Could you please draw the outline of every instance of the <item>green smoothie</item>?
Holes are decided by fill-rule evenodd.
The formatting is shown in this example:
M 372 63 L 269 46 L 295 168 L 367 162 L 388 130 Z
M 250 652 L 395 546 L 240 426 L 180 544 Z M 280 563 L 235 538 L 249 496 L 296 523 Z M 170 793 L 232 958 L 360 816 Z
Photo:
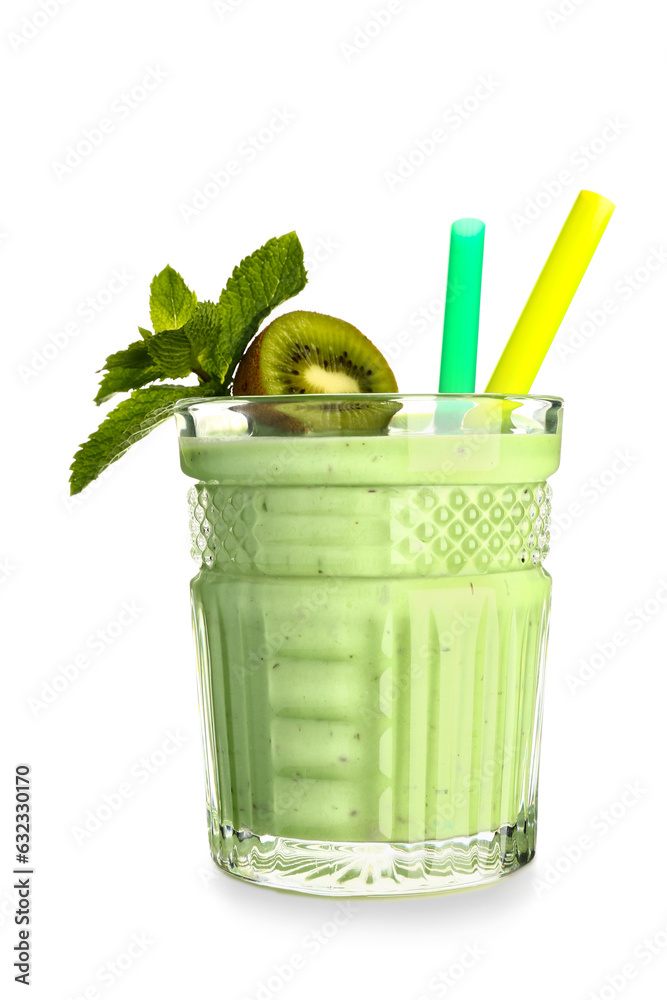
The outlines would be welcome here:
M 180 437 L 182 469 L 198 483 L 191 493 L 191 530 L 202 568 L 191 584 L 206 748 L 213 855 L 223 861 L 225 840 L 263 837 L 331 844 L 454 842 L 499 838 L 527 859 L 533 853 L 543 666 L 551 582 L 541 563 L 548 546 L 550 489 L 545 482 L 559 462 L 560 433 L 474 433 L 346 436 Z
M 299 309 L 270 315 L 300 292 L 308 282 L 302 246 L 295 232 L 273 238 L 240 261 L 217 298 L 198 297 L 170 265 L 150 282 L 150 330 L 139 326 L 141 338 L 107 357 L 95 403 L 128 392 L 76 452 L 71 468 L 71 494 L 79 494 L 133 445 L 173 414 L 177 421 L 181 467 L 190 480 L 190 528 L 199 572 L 191 585 L 212 856 L 221 868 L 255 882 L 306 892 L 384 895 L 447 890 L 494 880 L 529 860 L 534 852 L 542 696 L 551 582 L 542 565 L 549 543 L 550 477 L 559 463 L 562 405 L 557 398 L 492 393 L 404 394 L 381 351 L 357 327 L 335 316 Z M 556 297 L 522 313 L 520 346 L 515 332 L 491 380 L 501 387 L 530 385 L 551 335 L 550 317 L 581 280 L 577 268 L 588 258 L 572 236 Z M 444 387 L 473 388 L 480 274 L 478 265 L 453 316 L 448 308 L 441 380 Z M 607 207 L 590 202 L 591 252 Z

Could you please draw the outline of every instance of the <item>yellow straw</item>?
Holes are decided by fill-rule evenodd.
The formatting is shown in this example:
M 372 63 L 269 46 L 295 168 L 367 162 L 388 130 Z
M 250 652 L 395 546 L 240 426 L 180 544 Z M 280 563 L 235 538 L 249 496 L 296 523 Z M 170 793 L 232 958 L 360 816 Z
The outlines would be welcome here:
M 486 393 L 493 393 L 525 395 L 530 392 L 532 384 L 588 266 L 615 208 L 612 202 L 600 195 L 590 191 L 581 191 L 562 229 L 487 386 Z

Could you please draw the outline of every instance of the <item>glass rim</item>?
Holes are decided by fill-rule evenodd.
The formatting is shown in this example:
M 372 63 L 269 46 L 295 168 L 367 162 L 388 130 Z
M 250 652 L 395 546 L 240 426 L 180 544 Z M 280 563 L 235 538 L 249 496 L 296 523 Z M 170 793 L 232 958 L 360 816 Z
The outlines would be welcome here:
M 202 404 L 235 405 L 242 403 L 263 404 L 298 405 L 319 403 L 326 405 L 335 402 L 378 402 L 414 400 L 419 402 L 458 401 L 482 402 L 491 400 L 521 404 L 549 404 L 552 408 L 560 410 L 565 405 L 562 397 L 548 395 L 481 393 L 371 393 L 323 394 L 307 393 L 274 395 L 240 396 L 223 395 L 184 398 L 175 404 L 174 412 L 181 412 Z
M 173 410 L 181 438 L 238 439 L 242 437 L 292 438 L 299 436 L 318 439 L 359 436 L 414 437 L 456 435 L 478 436 L 560 435 L 564 402 L 559 397 L 500 394 L 430 394 L 370 393 L 320 394 L 300 393 L 287 395 L 191 397 L 178 401 Z

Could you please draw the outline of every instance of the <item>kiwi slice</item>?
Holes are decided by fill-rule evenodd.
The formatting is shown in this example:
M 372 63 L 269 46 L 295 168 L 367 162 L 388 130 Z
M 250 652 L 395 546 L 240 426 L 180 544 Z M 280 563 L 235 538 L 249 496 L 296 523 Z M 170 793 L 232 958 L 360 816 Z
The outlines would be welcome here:
M 277 318 L 251 342 L 238 367 L 233 384 L 233 395 L 240 396 L 282 395 L 293 397 L 314 394 L 332 394 L 338 396 L 351 394 L 394 393 L 399 391 L 394 375 L 380 351 L 353 325 L 336 318 L 314 312 L 296 311 Z M 361 430 L 379 429 L 385 426 L 398 407 L 387 402 L 351 401 L 337 399 L 330 404 L 303 401 L 303 405 L 274 406 L 275 411 L 284 419 L 290 416 L 312 430 Z
M 277 318 L 252 341 L 241 361 L 234 380 L 233 391 L 235 395 L 268 395 L 374 393 L 391 393 L 399 391 L 394 375 L 380 351 L 357 329 L 345 321 L 314 312 L 294 311 Z

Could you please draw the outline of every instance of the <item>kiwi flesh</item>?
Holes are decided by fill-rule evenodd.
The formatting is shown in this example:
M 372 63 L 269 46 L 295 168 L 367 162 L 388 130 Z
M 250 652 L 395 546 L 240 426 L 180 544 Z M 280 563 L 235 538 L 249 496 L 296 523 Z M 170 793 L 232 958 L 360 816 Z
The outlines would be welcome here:
M 380 352 L 357 328 L 342 320 L 314 312 L 296 311 L 284 315 L 275 320 L 251 342 L 238 367 L 232 389 L 234 396 L 286 395 L 294 401 L 287 405 L 273 404 L 279 423 L 290 417 L 299 421 L 306 429 L 358 431 L 384 428 L 398 407 L 388 401 L 377 401 L 337 399 L 329 404 L 302 399 L 302 405 L 296 405 L 296 398 L 316 394 L 332 394 L 338 397 L 354 394 L 395 393 L 399 390 L 393 372 Z

